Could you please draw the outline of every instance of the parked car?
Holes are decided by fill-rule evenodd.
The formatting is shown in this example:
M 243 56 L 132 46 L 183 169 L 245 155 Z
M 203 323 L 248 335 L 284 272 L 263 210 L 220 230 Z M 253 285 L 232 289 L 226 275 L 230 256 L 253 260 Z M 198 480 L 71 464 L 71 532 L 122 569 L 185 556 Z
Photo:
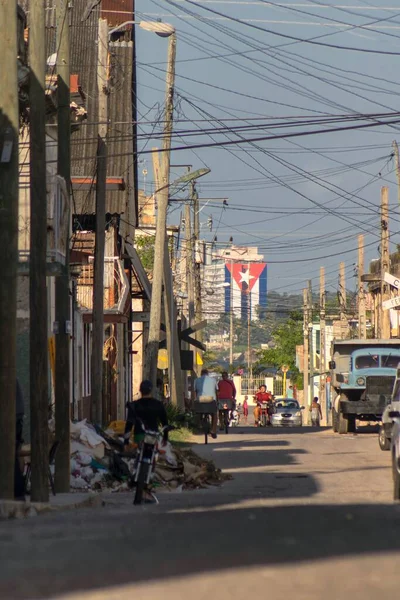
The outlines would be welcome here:
M 298 427 L 302 426 L 302 411 L 305 407 L 299 405 L 298 401 L 290 398 L 283 398 L 275 401 L 275 412 L 271 416 L 271 425 L 275 427 L 284 426 L 294 426 Z
M 400 500 L 400 410 L 392 410 L 390 413 L 390 417 L 393 422 L 391 441 L 392 469 L 393 476 L 394 494 L 394 500 Z
M 386 407 L 382 415 L 382 421 L 379 429 L 378 438 L 378 443 L 382 451 L 389 451 L 391 447 L 391 440 L 394 421 L 390 416 L 391 413 L 395 411 L 400 411 L 400 370 L 398 367 L 397 371 L 390 402 Z

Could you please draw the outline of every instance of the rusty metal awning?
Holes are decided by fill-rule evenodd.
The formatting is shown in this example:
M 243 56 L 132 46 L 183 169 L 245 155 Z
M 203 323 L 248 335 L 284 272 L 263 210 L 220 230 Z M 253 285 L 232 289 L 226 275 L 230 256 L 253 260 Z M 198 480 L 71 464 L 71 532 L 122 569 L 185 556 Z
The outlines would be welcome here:
M 125 250 L 127 254 L 127 258 L 129 258 L 131 262 L 139 284 L 148 300 L 151 300 L 151 284 L 149 280 L 145 270 L 142 264 L 139 256 L 135 248 L 129 243 L 125 241 Z

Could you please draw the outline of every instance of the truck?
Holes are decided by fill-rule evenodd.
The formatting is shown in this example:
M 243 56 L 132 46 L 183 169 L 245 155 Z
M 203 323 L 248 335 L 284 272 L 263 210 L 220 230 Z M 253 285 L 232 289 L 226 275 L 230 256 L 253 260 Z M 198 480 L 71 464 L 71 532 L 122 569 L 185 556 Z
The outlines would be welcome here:
M 380 422 L 385 408 L 390 402 L 395 379 L 400 360 L 400 347 L 399 340 L 368 339 L 368 340 L 352 339 L 350 340 L 336 340 L 332 342 L 330 367 L 331 373 L 332 422 L 334 431 L 340 434 L 355 432 L 356 428 L 356 421 Z

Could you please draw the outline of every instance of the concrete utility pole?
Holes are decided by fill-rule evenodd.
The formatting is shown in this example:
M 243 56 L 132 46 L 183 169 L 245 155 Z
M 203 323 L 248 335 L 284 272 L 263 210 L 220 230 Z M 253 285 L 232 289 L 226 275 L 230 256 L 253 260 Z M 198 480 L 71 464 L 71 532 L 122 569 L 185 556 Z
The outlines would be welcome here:
M 163 156 L 161 171 L 162 188 L 157 195 L 158 205 L 155 242 L 154 261 L 149 326 L 149 335 L 145 355 L 144 371 L 146 379 L 150 379 L 155 387 L 157 375 L 157 362 L 160 333 L 162 290 L 167 217 L 169 190 L 170 162 L 171 139 L 173 124 L 174 91 L 176 48 L 176 34 L 172 33 L 169 39 L 166 82 L 165 121 L 164 127 Z
M 395 163 L 396 172 L 398 188 L 398 199 L 399 209 L 400 207 L 400 163 L 399 150 L 398 146 L 397 141 L 393 141 L 392 146 L 394 151 Z
M 304 405 L 308 408 L 309 400 L 309 340 L 308 323 L 309 319 L 308 310 L 308 290 L 306 287 L 303 291 L 303 377 L 304 381 L 303 385 L 304 395 Z
M 0 387 L 2 399 L 7 400 L 0 403 L 0 499 L 14 499 L 14 481 L 16 416 L 15 407 L 16 381 L 16 305 L 18 246 L 18 183 L 19 179 L 18 158 L 19 117 L 18 104 L 17 65 L 18 44 L 17 39 L 17 0 L 0 0 L 0 55 L 1 65 L 0 106 L 0 260 L 2 279 L 0 289 Z
M 383 310 L 383 302 L 390 299 L 390 287 L 384 280 L 385 272 L 390 272 L 389 241 L 389 221 L 388 204 L 389 200 L 388 195 L 388 187 L 382 187 L 381 190 L 381 279 L 380 302 L 379 307 L 380 317 L 379 321 L 381 326 L 379 337 L 386 339 L 390 339 L 391 335 L 390 312 L 389 310 Z
M 347 336 L 347 318 L 346 314 L 347 304 L 346 283 L 345 278 L 345 263 L 341 262 L 339 266 L 339 300 L 340 312 L 341 334 L 341 339 L 345 339 Z
M 325 302 L 326 298 L 325 285 L 325 270 L 323 266 L 320 269 L 320 370 L 319 398 L 321 406 L 322 414 L 326 416 L 327 415 L 326 404 L 326 339 Z
M 201 285 L 201 264 L 199 256 L 200 246 L 200 224 L 199 201 L 198 195 L 195 189 L 195 182 L 193 182 L 193 212 L 194 216 L 193 220 L 194 228 L 194 276 L 195 298 L 195 317 L 196 323 L 202 321 L 202 308 Z M 196 339 L 201 342 L 203 338 L 202 331 L 198 330 L 195 335 Z M 195 362 L 195 370 L 197 375 L 200 376 L 201 366 L 197 364 L 197 359 Z M 199 351 L 200 350 L 196 350 L 195 354 L 196 358 Z
M 308 316 L 309 338 L 309 357 L 310 355 L 309 364 L 310 392 L 310 396 L 308 400 L 308 404 L 311 405 L 311 402 L 314 395 L 314 358 L 313 335 L 313 303 L 312 286 L 312 282 L 310 279 L 308 282 Z
M 233 295 L 233 262 L 232 258 L 230 262 L 231 270 L 230 295 L 230 351 L 230 356 L 229 360 L 231 365 L 233 365 L 233 349 L 234 329 L 233 323 L 234 321 L 234 317 L 233 310 L 234 312 Z
M 177 405 L 179 408 L 184 409 L 183 374 L 181 369 L 180 352 L 180 346 L 177 334 L 177 314 L 173 291 L 173 284 L 168 245 L 168 239 L 165 240 L 164 264 L 164 309 L 167 333 L 167 342 L 169 358 L 169 375 L 170 395 L 171 403 Z
M 185 272 L 186 280 L 186 290 L 188 306 L 188 319 L 189 327 L 194 324 L 194 308 L 195 304 L 194 295 L 194 263 L 193 240 L 191 224 L 191 211 L 190 202 L 185 202 L 185 252 L 186 274 Z
M 367 339 L 366 328 L 366 319 L 365 296 L 364 282 L 362 281 L 362 277 L 364 273 L 364 235 L 360 234 L 358 237 L 358 311 L 359 331 L 359 335 L 360 339 Z
M 69 257 L 69 234 L 70 226 L 68 232 L 65 253 L 65 266 L 61 275 L 56 280 L 55 316 L 57 325 L 55 371 L 55 435 L 60 444 L 56 455 L 55 466 L 55 485 L 57 493 L 65 493 L 70 491 L 70 359 L 69 355 L 70 347 L 70 331 L 71 327 L 70 318 Z M 69 199 L 70 196 L 71 167 L 70 144 L 70 68 L 69 15 L 69 0 L 57 0 L 56 10 L 57 26 L 56 42 L 58 50 L 57 57 L 58 150 L 58 173 L 65 181 Z M 70 215 L 68 215 L 68 224 L 70 224 Z
M 43 0 L 31 0 L 29 26 L 29 61 L 31 73 L 29 94 L 30 114 L 30 265 L 29 273 L 30 281 L 29 297 L 30 317 L 30 417 L 32 473 L 31 482 L 31 500 L 35 502 L 48 502 L 48 463 L 49 457 L 48 438 L 48 353 L 46 271 L 47 243 L 47 209 L 46 182 L 45 81 L 46 56 L 45 49 L 45 9 Z
M 91 381 L 92 420 L 99 425 L 103 425 L 103 356 L 104 334 L 104 274 L 106 211 L 107 154 L 108 110 L 108 24 L 106 19 L 99 19 L 98 40 L 97 84 L 98 90 L 98 135 L 97 158 L 96 193 L 96 226 L 94 260 L 93 307 Z

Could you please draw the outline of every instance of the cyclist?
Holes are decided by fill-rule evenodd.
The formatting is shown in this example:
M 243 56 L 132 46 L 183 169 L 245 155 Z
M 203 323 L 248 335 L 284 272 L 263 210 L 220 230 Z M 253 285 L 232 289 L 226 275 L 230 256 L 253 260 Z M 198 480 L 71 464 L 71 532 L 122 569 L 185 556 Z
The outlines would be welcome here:
M 209 373 L 207 369 L 202 369 L 200 377 L 196 379 L 194 389 L 196 400 L 202 399 L 204 402 L 207 401 L 211 403 L 214 402 L 214 411 L 215 409 L 215 402 L 217 398 L 217 388 L 216 381 L 213 377 L 209 376 Z M 213 412 L 212 414 L 211 437 L 216 440 L 217 437 L 217 414 Z
M 267 391 L 266 385 L 261 385 L 258 391 L 255 395 L 256 406 L 254 410 L 255 427 L 258 427 L 260 423 L 260 418 L 262 409 L 267 407 L 268 413 L 268 422 L 269 424 L 270 413 L 271 411 L 272 397 L 271 393 Z
M 235 409 L 236 390 L 235 386 L 233 382 L 229 377 L 227 372 L 222 372 L 222 379 L 218 382 L 217 387 L 217 392 L 219 415 L 219 426 L 220 430 L 224 430 L 224 405 L 227 405 L 229 410 L 231 411 Z

